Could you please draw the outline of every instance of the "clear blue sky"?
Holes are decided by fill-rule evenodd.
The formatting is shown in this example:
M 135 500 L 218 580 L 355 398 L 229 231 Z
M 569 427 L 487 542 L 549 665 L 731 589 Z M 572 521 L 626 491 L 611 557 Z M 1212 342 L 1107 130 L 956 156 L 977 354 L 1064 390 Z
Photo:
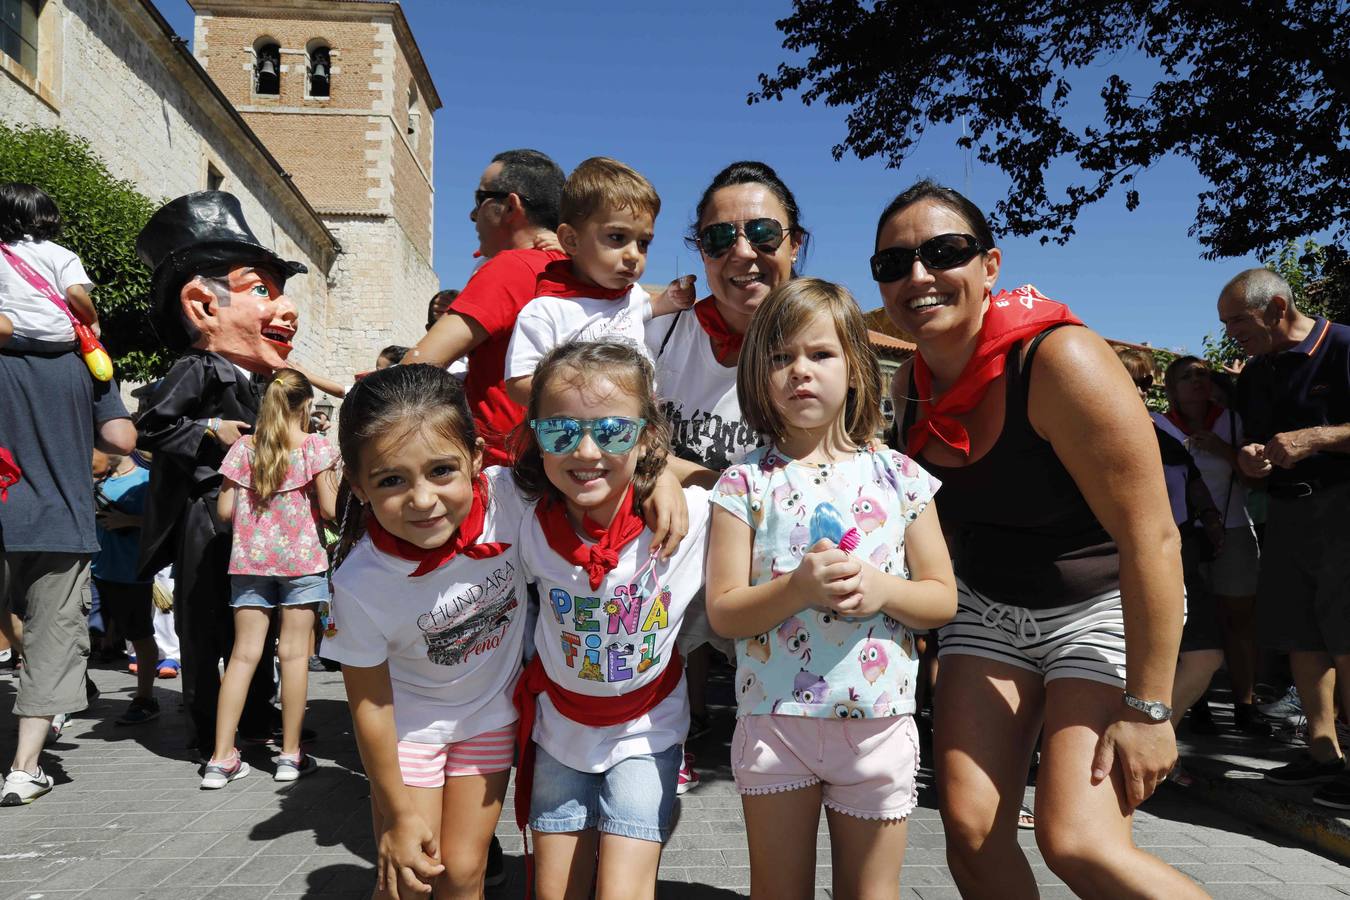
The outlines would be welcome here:
M 805 272 L 847 284 L 866 310 L 881 304 L 867 267 L 877 215 L 891 197 L 920 177 L 929 176 L 963 191 L 986 210 L 1003 196 L 1007 182 L 999 171 L 968 162 L 947 134 L 930 133 L 900 170 L 887 169 L 878 159 L 833 161 L 829 149 L 845 135 L 844 110 L 805 106 L 791 94 L 783 102 L 746 106 L 745 97 L 757 84 L 756 76 L 786 58 L 774 21 L 790 12 L 788 0 L 656 0 L 643 3 L 405 0 L 403 6 L 445 106 L 435 115 L 436 266 L 443 288 L 460 287 L 471 273 L 476 239 L 467 216 L 478 177 L 494 153 L 519 146 L 544 150 L 567 171 L 589 155 L 608 155 L 629 163 L 650 179 L 664 200 L 644 282 L 665 281 L 678 272 L 703 274 L 698 260 L 681 242 L 701 192 L 716 171 L 733 159 L 761 159 L 772 165 L 795 192 L 813 240 Z M 1224 281 L 1257 259 L 1203 261 L 1200 244 L 1186 236 L 1203 183 L 1188 162 L 1167 160 L 1139 178 L 1143 204 L 1132 214 L 1115 194 L 1080 215 L 1077 235 L 1064 247 L 1016 237 L 1004 240 L 1003 288 L 1031 281 L 1046 295 L 1069 303 L 1088 324 L 1107 336 L 1198 352 L 1203 335 L 1218 330 L 1213 304 Z M 1093 85 L 1111 72 L 1146 73 L 1145 63 L 1125 57 L 1084 77 L 1075 103 L 1089 110 L 1100 104 Z M 192 14 L 184 0 L 158 0 L 158 6 L 181 35 L 192 37 Z

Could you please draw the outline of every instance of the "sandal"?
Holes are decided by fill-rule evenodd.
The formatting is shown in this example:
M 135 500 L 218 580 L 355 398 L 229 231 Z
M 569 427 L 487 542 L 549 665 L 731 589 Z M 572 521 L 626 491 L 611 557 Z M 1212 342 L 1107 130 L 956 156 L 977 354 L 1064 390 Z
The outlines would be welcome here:
M 1018 830 L 1034 830 L 1035 826 L 1035 813 L 1026 805 L 1022 805 L 1019 811 L 1017 824 Z

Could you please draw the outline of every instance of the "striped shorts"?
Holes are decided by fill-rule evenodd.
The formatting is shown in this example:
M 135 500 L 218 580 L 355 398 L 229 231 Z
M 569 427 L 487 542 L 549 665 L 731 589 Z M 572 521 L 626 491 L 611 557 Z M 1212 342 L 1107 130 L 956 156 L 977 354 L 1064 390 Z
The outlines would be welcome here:
M 403 741 L 398 742 L 398 758 L 404 784 L 412 787 L 441 788 L 448 776 L 483 775 L 509 770 L 513 762 L 516 728 L 514 724 L 455 743 L 437 744 Z
M 991 659 L 1041 674 L 1045 683 L 1058 678 L 1077 678 L 1121 687 L 1125 685 L 1126 644 L 1121 597 L 1118 590 L 1078 604 L 1046 609 L 1030 609 L 997 603 L 958 581 L 958 607 L 955 617 L 939 631 L 939 656 L 968 655 Z

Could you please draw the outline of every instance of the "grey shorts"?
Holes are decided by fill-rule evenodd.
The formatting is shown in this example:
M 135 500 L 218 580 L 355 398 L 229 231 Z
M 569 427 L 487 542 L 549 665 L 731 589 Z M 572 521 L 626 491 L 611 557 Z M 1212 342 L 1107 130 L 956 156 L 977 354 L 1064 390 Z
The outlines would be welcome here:
M 14 707 L 15 716 L 41 717 L 84 710 L 87 705 L 85 682 L 89 652 L 88 615 L 91 607 L 90 576 L 90 555 L 48 552 L 0 552 L 0 616 L 14 612 L 23 622 L 23 665 L 18 674 L 18 691 Z
M 1338 655 L 1350 654 L 1350 481 L 1299 499 L 1270 497 L 1258 584 L 1257 617 L 1258 639 L 1265 648 L 1280 651 L 1320 651 Z
M 958 608 L 955 617 L 939 630 L 939 658 L 950 655 L 971 655 L 989 659 L 1041 674 L 1045 683 L 1060 678 L 1076 678 L 1122 687 L 1125 683 L 1125 642 L 1123 612 L 1119 591 L 1077 604 L 1047 609 L 1028 609 L 996 602 L 958 581 Z

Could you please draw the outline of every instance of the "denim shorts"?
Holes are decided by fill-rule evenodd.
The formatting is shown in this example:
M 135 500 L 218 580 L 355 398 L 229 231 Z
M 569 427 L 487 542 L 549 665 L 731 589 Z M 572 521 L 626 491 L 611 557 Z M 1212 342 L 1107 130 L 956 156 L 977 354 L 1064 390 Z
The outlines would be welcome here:
M 326 573 L 293 577 L 231 574 L 231 607 L 272 609 L 278 606 L 300 606 L 330 601 L 330 594 Z
M 539 833 L 569 833 L 598 828 L 600 832 L 641 840 L 664 843 L 670 834 L 679 770 L 683 759 L 682 746 L 675 744 L 663 751 L 626 758 L 604 772 L 590 773 L 575 770 L 554 759 L 540 746 L 535 746 L 535 768 L 529 819 L 531 829 Z

